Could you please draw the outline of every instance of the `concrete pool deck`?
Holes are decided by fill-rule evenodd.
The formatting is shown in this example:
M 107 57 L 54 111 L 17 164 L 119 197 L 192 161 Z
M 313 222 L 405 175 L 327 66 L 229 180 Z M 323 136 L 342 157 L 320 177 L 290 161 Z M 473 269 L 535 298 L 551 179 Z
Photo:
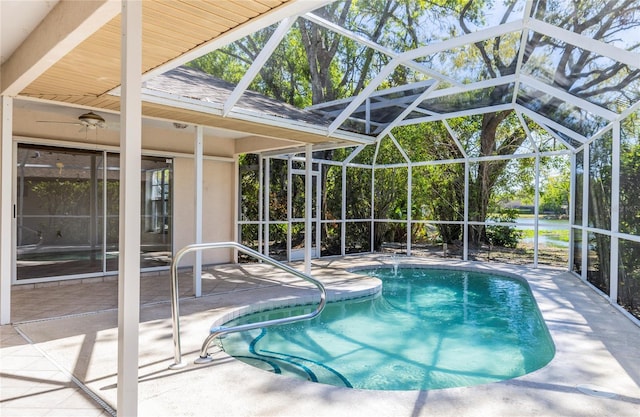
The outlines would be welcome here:
M 139 375 L 139 416 L 553 416 L 637 416 L 640 406 L 640 328 L 572 274 L 552 269 L 499 264 L 398 257 L 399 262 L 429 266 L 468 267 L 520 276 L 528 281 L 556 346 L 556 356 L 546 367 L 524 376 L 506 381 L 472 387 L 425 391 L 365 391 L 324 385 L 272 374 L 239 362 L 214 348 L 214 362 L 207 365 L 192 364 L 209 329 L 216 318 L 235 315 L 234 311 L 255 309 L 258 302 L 278 298 L 268 304 L 293 303 L 301 297 L 313 297 L 317 293 L 292 278 L 285 277 L 285 286 L 277 284 L 278 274 L 265 265 L 226 265 L 209 270 L 203 280 L 203 298 L 190 297 L 190 276 L 181 277 L 181 321 L 182 351 L 188 366 L 180 370 L 167 370 L 173 360 L 168 275 L 144 276 L 142 280 Z M 12 297 L 14 326 L 0 326 L 1 346 L 0 412 L 4 416 L 110 416 L 116 407 L 117 359 L 117 281 L 113 280 L 15 290 Z M 346 269 L 367 265 L 392 264 L 390 256 L 372 255 L 314 261 L 313 275 L 327 284 L 331 299 L 367 294 L 376 290 L 377 280 L 345 273 Z

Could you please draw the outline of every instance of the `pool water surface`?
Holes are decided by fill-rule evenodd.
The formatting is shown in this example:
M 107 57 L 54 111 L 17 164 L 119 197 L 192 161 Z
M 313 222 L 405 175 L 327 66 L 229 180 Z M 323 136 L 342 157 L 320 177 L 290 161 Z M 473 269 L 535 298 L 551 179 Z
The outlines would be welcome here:
M 224 351 L 242 361 L 271 372 L 327 384 L 373 390 L 423 390 L 470 386 L 515 378 L 539 369 L 549 363 L 555 352 L 553 343 L 527 283 L 517 279 L 468 271 L 421 268 L 380 268 L 356 272 L 378 277 L 383 281 L 381 294 L 376 297 L 329 303 L 320 316 L 312 320 L 227 335 L 221 341 Z M 307 306 L 273 310 L 244 316 L 227 324 L 233 325 L 286 316 L 311 311 L 315 306 Z

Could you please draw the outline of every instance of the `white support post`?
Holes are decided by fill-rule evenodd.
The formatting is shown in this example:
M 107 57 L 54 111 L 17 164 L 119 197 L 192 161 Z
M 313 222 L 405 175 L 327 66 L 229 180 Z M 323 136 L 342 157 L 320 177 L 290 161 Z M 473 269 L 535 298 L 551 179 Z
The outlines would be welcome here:
M 264 238 L 263 243 L 264 247 L 263 252 L 264 255 L 269 256 L 269 251 L 270 229 L 269 223 L 270 219 L 270 158 L 264 158 L 264 167 L 265 171 L 264 176 L 264 211 L 263 234 Z
M 371 175 L 370 194 L 371 192 L 370 201 L 370 252 L 374 253 L 375 249 L 375 188 L 375 161 L 377 158 L 377 151 L 379 147 L 380 142 L 378 142 L 378 146 L 376 150 L 376 156 L 374 156 L 374 161 L 371 167 Z
M 342 222 L 341 231 L 341 255 L 344 256 L 346 255 L 346 226 L 347 228 L 346 210 L 347 188 L 346 189 L 347 181 L 347 170 L 346 163 L 343 163 L 342 168 L 341 201 L 341 218 Z
M 377 158 L 382 140 L 378 140 L 376 144 L 376 148 L 374 154 L 371 167 L 370 166 L 371 171 L 370 198 L 370 206 L 371 210 L 370 215 L 370 252 L 374 253 L 375 249 L 375 189 L 376 191 L 375 182 L 375 170 L 376 166 Z
M 410 162 L 407 168 L 408 172 L 407 187 L 407 228 L 406 251 L 406 256 L 411 256 L 412 232 L 412 228 L 411 224 L 412 220 L 412 165 Z
M 465 157 L 464 168 L 464 189 L 465 187 L 464 196 L 464 219 L 463 242 L 463 260 L 466 261 L 468 260 L 469 236 L 469 194 L 470 169 L 468 157 Z
M 610 259 L 610 302 L 617 305 L 618 291 L 619 271 L 618 267 L 619 249 L 619 209 L 620 187 L 620 166 L 621 136 L 620 121 L 613 122 L 612 155 L 612 162 L 611 213 L 611 228 L 612 234 L 611 238 Z
M 371 101 L 368 97 L 365 101 L 365 130 L 366 134 L 370 134 L 371 126 L 371 122 L 370 118 L 371 112 Z
M 106 252 L 108 237 L 108 226 L 109 226 L 107 221 L 102 221 L 102 251 L 104 255 L 106 255 L 105 250 Z M 102 171 L 102 178 L 107 180 L 108 176 L 108 159 L 107 152 L 103 150 L 102 153 L 103 158 Z M 108 201 L 108 187 L 104 186 L 102 188 L 102 201 Z M 102 213 L 103 219 L 108 219 L 108 213 L 107 204 L 102 204 Z M 107 271 L 107 257 L 103 255 L 102 271 Z M 171 247 L 174 247 L 173 243 L 173 239 L 175 235 L 172 232 L 172 242 Z
M 293 226 L 292 217 L 292 180 L 293 176 L 292 172 L 293 168 L 292 159 L 292 155 L 288 155 L 287 158 L 287 251 L 288 261 L 291 262 L 292 258 L 292 246 L 291 242 L 292 238 L 292 224 Z
M 322 201 L 321 185 L 322 173 L 322 165 L 323 164 L 319 163 L 319 169 L 316 174 L 313 175 L 314 179 L 312 180 L 316 187 L 316 193 L 315 216 L 313 217 L 313 221 L 315 225 L 315 249 L 314 258 L 321 258 L 321 243 L 322 221 L 321 207 Z
M 196 133 L 194 147 L 194 179 L 195 183 L 194 216 L 194 243 L 198 244 L 202 243 L 203 213 L 203 130 L 203 126 L 196 126 Z M 195 251 L 195 261 L 193 267 L 193 288 L 195 297 L 200 297 L 202 294 L 202 251 Z
M 589 191 L 589 182 L 590 150 L 589 146 L 583 147 L 583 181 L 581 185 L 583 187 L 582 198 L 582 247 L 581 278 L 586 281 L 587 279 L 588 255 L 589 244 L 588 239 L 588 233 L 587 229 L 588 225 L 588 213 Z
M 569 219 L 569 258 L 567 267 L 568 271 L 573 271 L 573 267 L 575 263 L 575 245 L 574 230 L 573 226 L 575 225 L 575 198 L 577 186 L 576 181 L 576 154 L 572 153 L 570 156 L 570 198 L 568 211 Z
M 11 289 L 13 270 L 13 262 L 12 258 L 13 248 L 13 235 L 14 209 L 12 201 L 12 183 L 13 166 L 12 131 L 13 107 L 13 98 L 6 96 L 0 96 L 0 122 L 1 134 L 0 157 L 0 169 L 2 181 L 0 181 L 0 301 L 0 324 L 4 325 L 11 323 Z
M 263 253 L 263 246 L 264 212 L 264 206 L 265 196 L 264 177 L 264 166 L 263 159 L 260 155 L 258 158 L 258 176 L 259 180 L 258 203 L 258 252 Z M 240 188 L 239 193 L 243 192 Z
M 538 264 L 539 248 L 538 249 L 539 240 L 538 236 L 539 230 L 539 207 L 540 175 L 540 157 L 538 153 L 536 154 L 534 172 L 535 170 L 534 191 L 534 243 L 534 268 L 538 268 Z
M 307 275 L 311 275 L 312 240 L 312 219 L 313 215 L 312 196 L 312 144 L 307 144 L 305 147 L 305 241 L 304 270 Z
M 122 23 L 121 68 L 122 91 L 121 98 L 121 123 L 120 146 L 121 152 L 120 175 L 119 250 L 118 306 L 118 355 L 117 378 L 117 405 L 118 415 L 129 416 L 138 416 L 138 371 L 140 300 L 140 216 L 141 194 L 141 81 L 142 43 L 142 2 L 134 0 L 122 0 Z
M 242 243 L 240 240 L 240 229 L 239 225 L 240 213 L 241 199 L 239 161 L 239 156 L 235 154 L 233 165 L 234 180 L 234 185 L 233 189 L 235 193 L 234 203 L 233 208 L 233 224 L 234 226 L 232 240 L 235 242 Z M 234 248 L 232 252 L 232 263 L 238 263 L 238 250 Z

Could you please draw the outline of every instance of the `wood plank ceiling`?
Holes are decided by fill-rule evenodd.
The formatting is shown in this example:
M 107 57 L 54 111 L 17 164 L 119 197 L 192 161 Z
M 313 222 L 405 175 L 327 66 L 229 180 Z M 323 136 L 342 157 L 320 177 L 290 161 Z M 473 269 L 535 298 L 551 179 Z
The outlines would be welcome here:
M 155 0 L 143 2 L 143 73 L 150 71 L 188 52 L 237 29 L 254 19 L 276 10 L 292 0 L 217 0 L 213 1 L 183 0 Z M 119 111 L 119 98 L 107 93 L 120 86 L 120 16 L 117 16 L 56 63 L 19 94 L 19 95 L 89 107 Z M 168 113 L 175 120 L 214 126 L 222 124 L 221 118 L 186 110 L 177 111 L 167 106 L 144 104 L 143 115 L 154 117 L 165 117 Z M 312 134 L 303 134 L 287 129 L 273 128 L 270 133 L 281 137 L 312 142 L 326 141 L 326 137 Z

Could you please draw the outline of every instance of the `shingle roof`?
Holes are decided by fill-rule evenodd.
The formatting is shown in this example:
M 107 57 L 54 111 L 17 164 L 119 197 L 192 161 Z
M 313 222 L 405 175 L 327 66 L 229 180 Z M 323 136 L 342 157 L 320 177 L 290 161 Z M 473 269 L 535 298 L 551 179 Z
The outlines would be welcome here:
M 223 105 L 235 88 L 235 84 L 216 78 L 209 74 L 200 70 L 185 66 L 181 66 L 151 79 L 144 84 L 147 89 L 168 93 L 179 96 Z M 310 110 L 303 110 L 247 89 L 235 106 L 234 110 L 240 109 L 255 113 L 263 114 L 311 124 L 318 126 L 327 127 L 331 121 L 323 118 L 320 114 Z

